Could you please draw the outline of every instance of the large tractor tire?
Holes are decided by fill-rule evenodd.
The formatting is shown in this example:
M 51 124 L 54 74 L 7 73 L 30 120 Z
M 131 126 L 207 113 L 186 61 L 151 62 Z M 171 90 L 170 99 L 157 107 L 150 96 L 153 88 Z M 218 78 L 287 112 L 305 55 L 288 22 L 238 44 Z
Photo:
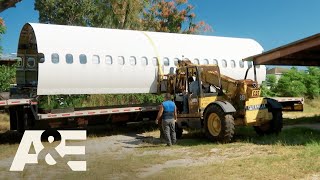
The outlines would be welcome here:
M 229 142 L 232 140 L 234 133 L 234 119 L 232 115 L 224 112 L 222 108 L 219 106 L 214 104 L 209 106 L 206 110 L 204 117 L 204 123 L 205 133 L 208 139 L 212 141 L 216 141 L 224 143 Z
M 254 128 L 257 134 L 262 136 L 264 135 L 273 134 L 277 134 L 281 132 L 283 125 L 282 110 L 280 109 L 271 109 L 272 114 L 273 116 L 272 120 L 266 123 L 259 126 L 254 126 Z

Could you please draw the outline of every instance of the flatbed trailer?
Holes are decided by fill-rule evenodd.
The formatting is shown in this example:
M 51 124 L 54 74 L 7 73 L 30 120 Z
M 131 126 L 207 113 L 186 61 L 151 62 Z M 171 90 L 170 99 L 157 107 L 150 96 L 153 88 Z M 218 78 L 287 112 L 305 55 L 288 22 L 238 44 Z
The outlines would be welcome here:
M 272 97 L 272 99 L 274 99 L 279 102 L 282 106 L 282 110 L 285 111 L 303 111 L 304 99 L 303 97 Z
M 45 128 L 53 128 L 60 127 L 58 128 L 71 127 L 73 128 L 78 127 L 85 127 L 89 124 L 98 124 L 110 122 L 111 123 L 119 123 L 134 122 L 154 120 L 156 119 L 157 113 L 159 108 L 157 104 L 149 105 L 135 105 L 124 107 L 125 106 L 117 107 L 92 107 L 76 109 L 72 108 L 58 109 L 52 110 L 49 112 L 39 112 L 38 106 L 37 102 L 31 99 L 9 99 L 7 100 L 0 100 L 0 109 L 7 109 L 10 115 L 10 129 L 13 130 L 24 131 L 25 129 L 42 128 L 45 126 Z

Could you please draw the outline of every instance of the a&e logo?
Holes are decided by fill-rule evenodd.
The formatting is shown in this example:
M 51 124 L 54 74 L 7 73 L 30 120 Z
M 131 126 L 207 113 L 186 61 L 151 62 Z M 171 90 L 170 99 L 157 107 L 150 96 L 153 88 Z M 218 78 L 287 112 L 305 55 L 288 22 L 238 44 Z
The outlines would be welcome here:
M 38 164 L 38 157 L 44 157 L 45 162 L 50 165 L 54 165 L 60 163 L 65 163 L 74 171 L 86 171 L 86 161 L 69 161 L 65 162 L 63 158 L 67 155 L 85 155 L 85 146 L 66 146 L 66 140 L 82 140 L 86 140 L 86 130 L 61 130 L 57 131 L 31 130 L 26 130 L 23 136 L 9 171 L 23 171 L 26 164 Z M 58 145 L 50 151 L 42 145 L 41 139 L 42 139 L 51 143 L 57 139 L 61 139 L 60 144 Z M 33 145 L 35 152 L 34 154 L 29 153 L 30 149 Z

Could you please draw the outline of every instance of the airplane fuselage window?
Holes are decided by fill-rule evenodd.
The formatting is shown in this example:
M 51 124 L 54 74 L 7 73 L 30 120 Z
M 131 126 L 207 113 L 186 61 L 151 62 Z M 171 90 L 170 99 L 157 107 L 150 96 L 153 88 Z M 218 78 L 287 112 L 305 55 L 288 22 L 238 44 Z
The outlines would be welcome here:
M 241 59 L 239 62 L 239 64 L 240 68 L 244 68 L 244 63 Z
M 136 57 L 132 56 L 130 56 L 129 61 L 130 65 L 134 66 L 134 64 L 135 66 L 137 62 L 136 61 Z
M 125 58 L 122 56 L 118 56 L 118 64 L 120 65 L 124 65 L 125 63 Z
M 213 64 L 218 65 L 218 60 L 214 59 L 213 60 Z
M 65 59 L 66 57 L 66 63 L 68 64 L 72 64 L 73 62 L 73 55 L 71 54 L 66 54 Z
M 86 64 L 87 62 L 87 58 L 85 54 L 80 54 L 79 56 L 79 60 L 80 64 Z
M 198 64 L 199 65 L 200 64 L 199 59 L 195 58 L 197 59 L 194 59 L 194 64 Z
M 59 55 L 57 53 L 53 53 L 52 55 L 51 53 L 51 60 L 53 64 L 58 64 L 59 62 Z
M 169 66 L 170 64 L 169 58 L 168 57 L 164 57 L 163 61 L 164 60 L 163 64 L 164 62 L 164 66 Z
M 159 62 L 158 64 L 158 58 L 156 57 L 155 56 L 152 60 L 154 66 L 158 66 Z
M 227 62 L 224 58 L 222 61 L 222 67 L 226 68 L 227 66 Z
M 92 64 L 100 64 L 100 57 L 97 55 L 93 55 L 92 58 Z
M 108 55 L 105 57 L 106 62 L 105 60 L 105 62 L 106 64 L 111 65 L 113 64 L 112 56 Z
M 17 57 L 17 67 L 22 67 L 23 65 L 23 59 L 21 57 Z
M 142 66 L 147 66 L 148 65 L 148 61 L 147 57 L 143 56 L 145 57 L 141 57 L 141 62 Z
M 27 62 L 27 67 L 30 68 L 34 68 L 35 66 L 35 58 L 31 57 L 28 57 Z
M 39 63 L 44 63 L 45 62 L 45 58 L 43 57 L 42 56 L 39 60 Z
M 231 67 L 234 68 L 236 67 L 236 64 L 234 60 L 231 60 Z
M 203 62 L 203 64 L 209 64 L 209 60 L 208 59 L 204 59 Z
M 178 61 L 179 59 L 178 58 L 174 58 L 174 65 L 177 66 L 178 65 Z

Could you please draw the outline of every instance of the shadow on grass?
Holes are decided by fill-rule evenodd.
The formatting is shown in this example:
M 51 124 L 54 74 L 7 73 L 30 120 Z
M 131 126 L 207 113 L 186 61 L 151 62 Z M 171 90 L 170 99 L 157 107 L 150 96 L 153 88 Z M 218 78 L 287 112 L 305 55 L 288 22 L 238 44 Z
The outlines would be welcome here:
M 248 127 L 241 127 L 240 129 L 239 127 L 234 138 L 234 141 L 237 142 L 252 143 L 262 145 L 280 145 L 287 146 L 306 145 L 311 143 L 315 143 L 320 144 L 320 130 L 317 130 L 306 127 L 295 127 L 283 129 L 278 135 L 274 134 L 262 136 L 258 136 L 252 128 Z
M 193 130 L 186 133 L 184 133 L 182 137 L 183 138 L 178 139 L 177 144 L 177 145 L 184 146 L 195 146 L 204 145 L 216 143 L 218 142 L 213 142 L 207 139 L 203 131 L 199 130 Z
M 284 121 L 284 125 L 288 125 L 303 124 L 318 123 L 320 123 L 320 116 L 318 115 L 310 117 L 304 117 L 291 119 L 285 118 Z
M 15 144 L 20 142 L 22 138 L 22 136 L 23 134 L 16 131 L 8 131 L 0 133 L 0 144 Z
M 235 133 L 234 137 L 231 143 L 237 142 L 240 143 L 250 143 L 262 145 L 280 145 L 287 146 L 306 145 L 311 143 L 315 143 L 320 144 L 320 129 L 318 130 L 313 129 L 306 127 L 292 127 L 283 129 L 278 135 L 274 134 L 262 136 L 257 135 L 253 128 L 254 127 L 237 127 Z M 203 132 L 199 131 L 187 134 L 184 134 L 182 139 L 178 140 L 178 145 L 185 146 L 195 146 L 202 145 L 217 144 L 221 144 L 218 142 L 213 142 L 208 140 L 205 136 Z
M 116 135 L 120 135 L 120 134 L 124 135 L 128 135 L 137 136 L 137 134 L 141 134 L 146 132 L 150 132 L 156 130 L 158 130 L 158 126 L 153 122 L 138 122 L 140 123 L 120 124 L 113 124 L 98 126 L 87 127 L 87 135 L 93 137 L 100 137 Z
M 157 125 L 154 124 L 154 122 L 145 122 L 141 123 L 123 124 L 114 124 L 95 126 L 91 126 L 86 128 L 87 130 L 87 136 L 90 137 L 102 137 L 116 135 L 123 134 L 121 135 L 126 135 L 134 137 L 139 138 L 138 134 L 142 134 L 141 133 L 153 131 L 157 129 Z M 20 133 L 16 131 L 12 131 L 8 130 L 10 131 L 5 131 L 1 132 L 0 130 L 0 144 L 13 144 L 20 143 L 21 139 L 22 139 L 23 133 Z M 55 132 L 56 129 L 52 129 L 48 131 L 50 135 L 50 131 Z M 60 139 L 55 136 L 56 140 Z M 72 130 L 70 129 L 63 129 L 66 130 Z M 47 141 L 43 139 L 42 139 L 42 141 Z M 75 130 L 80 130 L 78 129 L 72 129 Z
M 252 127 L 237 127 L 233 140 L 231 143 L 234 142 L 250 143 L 259 144 L 296 145 L 305 145 L 309 143 L 320 143 L 320 130 L 315 130 L 305 127 L 295 127 L 287 128 L 277 135 L 258 136 L 255 132 Z M 141 123 L 123 124 L 118 124 L 104 125 L 93 127 L 87 127 L 87 137 L 102 137 L 116 135 L 124 135 L 134 137 L 143 141 L 152 146 L 162 144 L 159 138 L 151 137 L 140 136 L 140 134 L 147 132 L 151 132 L 159 129 L 153 122 L 145 122 Z M 218 142 L 213 142 L 207 139 L 205 135 L 202 131 L 198 130 L 199 131 L 191 131 L 187 133 L 184 133 L 181 139 L 178 139 L 178 146 L 193 146 L 204 145 L 221 144 Z M 8 131 L 0 134 L 0 144 L 8 144 L 20 143 L 22 136 L 22 134 L 15 131 Z M 285 124 L 304 124 L 312 122 L 318 122 L 320 117 L 311 117 L 309 118 L 299 118 L 300 120 L 295 120 L 295 122 L 301 122 L 299 123 L 293 123 L 291 120 L 285 121 Z

